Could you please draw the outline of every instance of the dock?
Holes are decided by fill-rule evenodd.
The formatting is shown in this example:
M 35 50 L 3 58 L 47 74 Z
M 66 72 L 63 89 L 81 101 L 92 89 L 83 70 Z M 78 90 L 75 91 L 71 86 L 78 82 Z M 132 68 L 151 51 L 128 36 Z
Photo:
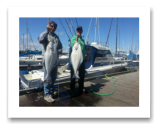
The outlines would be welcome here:
M 139 67 L 135 67 L 136 71 L 128 73 L 113 75 L 107 74 L 108 77 L 102 77 L 94 79 L 87 81 L 84 82 L 84 91 L 82 95 L 78 96 L 79 95 L 73 96 L 69 95 L 70 90 L 70 86 L 68 85 L 63 86 L 59 87 L 59 96 L 58 93 L 53 96 L 55 97 L 53 97 L 56 101 L 52 103 L 49 103 L 44 100 L 44 91 L 36 92 L 27 94 L 23 94 L 19 96 L 19 106 L 22 107 L 63 107 L 61 106 L 68 107 L 104 107 L 102 106 L 107 107 L 105 106 L 112 107 L 139 107 Z M 112 93 L 111 95 L 103 96 L 98 94 L 109 94 Z M 106 79 L 109 77 L 113 77 L 111 76 L 116 77 L 113 79 Z M 79 85 L 77 83 L 76 85 L 76 89 L 77 91 Z M 58 92 L 58 88 L 55 88 L 55 91 Z M 113 88 L 114 85 L 114 90 Z M 95 93 L 92 92 L 94 91 Z

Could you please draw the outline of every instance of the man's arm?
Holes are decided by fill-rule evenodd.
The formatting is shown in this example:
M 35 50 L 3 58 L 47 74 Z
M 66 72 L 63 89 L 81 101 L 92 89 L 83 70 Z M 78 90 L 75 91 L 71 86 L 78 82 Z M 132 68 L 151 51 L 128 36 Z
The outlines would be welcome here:
M 78 38 L 82 37 L 81 36 L 79 32 L 77 32 L 76 38 L 73 45 L 73 47 L 75 43 L 78 42 Z
M 39 43 L 43 44 L 43 43 L 47 42 L 47 38 L 48 32 L 47 29 L 45 32 L 41 33 L 39 37 L 38 38 Z

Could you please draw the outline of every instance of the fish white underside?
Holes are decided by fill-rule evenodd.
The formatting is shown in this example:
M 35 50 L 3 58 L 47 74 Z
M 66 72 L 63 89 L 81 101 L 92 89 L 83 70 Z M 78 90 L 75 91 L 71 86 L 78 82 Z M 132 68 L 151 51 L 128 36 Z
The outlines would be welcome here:
M 48 82 L 51 83 L 51 72 L 53 68 L 54 70 L 54 68 L 57 64 L 57 60 L 58 60 L 56 48 L 55 44 L 52 42 L 50 42 L 47 47 L 43 58 L 45 66 L 46 72 L 46 76 L 44 80 L 44 82 Z
M 76 42 L 73 47 L 72 49 L 71 58 L 71 63 L 73 67 L 74 73 L 72 77 L 72 78 L 76 78 L 79 79 L 80 78 L 77 73 L 78 70 L 80 66 L 83 61 L 82 49 L 81 48 L 80 44 L 77 42 Z

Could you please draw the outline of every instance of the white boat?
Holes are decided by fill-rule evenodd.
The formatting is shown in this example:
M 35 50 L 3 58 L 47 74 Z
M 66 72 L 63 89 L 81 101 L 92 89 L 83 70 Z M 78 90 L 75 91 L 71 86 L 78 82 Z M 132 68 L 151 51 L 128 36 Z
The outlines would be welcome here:
M 63 64 L 67 64 L 68 62 L 69 56 L 67 55 L 59 55 L 59 65 Z
M 137 54 L 136 52 L 136 60 L 134 60 L 133 59 L 132 64 L 139 65 L 139 50 Z
M 121 70 L 122 69 L 128 65 L 128 63 L 126 62 L 120 62 L 122 63 L 115 62 L 115 60 L 111 53 L 110 49 L 107 47 L 102 46 L 97 44 L 98 43 L 93 43 L 90 45 L 86 45 L 85 50 L 86 48 L 85 55 L 86 66 L 85 73 L 85 78 L 94 76 L 95 75 L 100 75 L 108 73 L 112 73 L 112 72 Z M 28 72 L 30 73 L 25 75 L 23 75 L 20 70 L 20 74 L 19 75 L 21 79 L 21 85 L 24 89 L 33 88 L 31 87 L 41 86 L 41 84 L 44 80 L 44 74 L 43 70 L 33 70 Z M 56 81 L 56 83 L 60 83 L 66 81 L 70 81 L 70 60 L 69 61 L 65 66 L 60 66 L 58 69 L 58 73 Z M 71 52 L 71 47 L 70 50 L 69 52 Z M 69 57 L 70 59 L 70 54 Z
M 42 55 L 31 55 L 33 56 L 24 57 L 20 57 L 19 60 L 19 65 L 31 65 L 29 66 L 36 65 L 41 65 L 42 63 Z
M 119 54 L 115 55 L 114 53 L 114 56 L 115 62 L 119 62 L 117 63 L 124 62 L 128 62 L 126 63 L 131 64 L 132 60 L 127 58 L 127 56 L 128 56 L 124 50 L 121 50 L 117 49 L 117 53 Z
M 117 46 L 117 40 L 116 41 L 116 48 L 115 52 L 114 57 L 116 61 L 116 62 L 120 63 L 121 62 L 127 62 L 129 64 L 133 61 L 130 59 L 131 60 L 127 59 L 127 55 L 125 51 L 123 50 L 118 49 Z M 117 22 L 116 27 L 116 34 L 118 33 L 118 19 L 117 17 L 117 21 L 116 24 Z M 116 39 L 117 39 L 117 35 L 116 35 Z
M 31 57 L 31 55 L 27 57 L 21 57 L 19 58 L 19 62 L 20 68 L 22 66 L 26 66 L 31 65 L 29 66 L 37 65 L 41 65 L 42 67 L 42 55 L 32 55 Z M 68 55 L 60 55 L 59 58 L 59 64 L 66 64 L 68 61 Z

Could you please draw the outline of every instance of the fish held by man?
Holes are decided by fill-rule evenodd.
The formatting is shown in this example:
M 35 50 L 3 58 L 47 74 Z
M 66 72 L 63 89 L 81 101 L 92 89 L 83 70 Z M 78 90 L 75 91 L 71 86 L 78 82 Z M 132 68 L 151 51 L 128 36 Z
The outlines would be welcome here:
M 72 49 L 71 58 L 71 63 L 73 67 L 74 73 L 72 77 L 73 78 L 79 79 L 80 78 L 77 73 L 78 70 L 80 66 L 83 61 L 83 56 L 80 44 L 77 42 L 76 42 L 73 47 Z
M 50 41 L 48 45 L 47 46 L 43 59 L 43 63 L 45 67 L 46 72 L 46 76 L 44 80 L 44 82 L 48 82 L 51 83 L 51 79 L 52 81 L 51 76 L 51 72 L 53 68 L 54 70 L 54 68 L 57 64 L 58 60 L 56 47 L 54 43 Z

